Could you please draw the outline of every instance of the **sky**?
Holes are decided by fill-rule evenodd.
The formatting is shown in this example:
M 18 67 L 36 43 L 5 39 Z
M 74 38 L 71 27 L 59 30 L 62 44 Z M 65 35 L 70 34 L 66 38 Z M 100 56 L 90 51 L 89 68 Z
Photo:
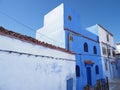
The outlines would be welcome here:
M 26 35 L 36 38 L 35 37 L 36 30 L 37 30 L 42 27 L 43 27 L 44 17 L 45 13 L 46 14 L 59 5 L 63 2 L 65 4 L 71 8 L 79 14 L 81 18 L 80 20 L 82 29 L 83 28 L 86 28 L 93 25 L 98 24 L 102 25 L 105 29 L 111 32 L 114 36 L 115 43 L 118 42 L 120 42 L 120 6 L 120 0 L 0 0 L 0 26 L 1 26 L 9 30 L 10 30 Z

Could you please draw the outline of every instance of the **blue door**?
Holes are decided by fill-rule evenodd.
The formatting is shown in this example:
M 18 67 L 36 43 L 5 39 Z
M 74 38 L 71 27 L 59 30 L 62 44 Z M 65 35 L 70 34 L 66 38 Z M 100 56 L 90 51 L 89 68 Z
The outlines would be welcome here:
M 91 68 L 89 67 L 87 67 L 87 84 L 90 85 L 91 85 L 91 79 L 92 81 L 91 76 Z
M 73 90 L 73 78 L 69 78 L 71 79 L 67 80 L 67 90 Z

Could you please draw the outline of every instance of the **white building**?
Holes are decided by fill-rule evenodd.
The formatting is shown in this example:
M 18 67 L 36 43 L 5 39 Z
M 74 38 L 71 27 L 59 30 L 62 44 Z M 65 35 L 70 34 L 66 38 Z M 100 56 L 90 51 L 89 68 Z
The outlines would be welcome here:
M 120 53 L 120 43 L 116 43 L 116 54 L 119 53 Z
M 120 80 L 120 43 L 116 43 L 116 55 L 115 55 L 117 63 L 118 75 L 117 76 Z
M 59 5 L 57 8 L 56 8 L 51 11 L 44 16 L 44 27 L 43 27 L 38 30 L 37 29 L 36 35 L 36 39 L 47 42 L 48 43 L 61 47 L 65 48 L 65 37 L 64 22 L 64 18 L 63 20 L 64 16 L 64 4 Z M 44 36 L 46 35 L 47 37 Z
M 110 32 L 100 25 L 96 24 L 96 25 L 89 27 L 86 29 L 88 30 L 99 36 L 99 40 L 101 51 L 102 61 L 104 74 L 105 78 L 106 76 L 110 78 L 108 79 L 112 79 L 115 78 L 116 74 L 116 67 L 115 54 L 114 41 L 113 34 L 110 33 Z
M 1 27 L 0 28 L 0 90 L 75 90 L 76 86 L 76 81 L 75 83 L 76 78 L 75 71 L 75 57 L 73 53 L 71 52 L 66 51 L 65 49 L 54 46 L 50 44 L 45 43 L 37 40 L 33 38 L 10 31 L 7 30 Z

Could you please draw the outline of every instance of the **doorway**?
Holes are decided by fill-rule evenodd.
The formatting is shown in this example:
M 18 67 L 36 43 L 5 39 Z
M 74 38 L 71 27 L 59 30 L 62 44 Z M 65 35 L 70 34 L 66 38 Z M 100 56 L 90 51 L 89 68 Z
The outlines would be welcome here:
M 73 90 L 73 78 L 71 78 L 67 80 L 67 90 Z
M 91 68 L 89 67 L 87 67 L 87 83 L 88 85 L 92 85 L 91 80 L 92 80 L 91 73 Z

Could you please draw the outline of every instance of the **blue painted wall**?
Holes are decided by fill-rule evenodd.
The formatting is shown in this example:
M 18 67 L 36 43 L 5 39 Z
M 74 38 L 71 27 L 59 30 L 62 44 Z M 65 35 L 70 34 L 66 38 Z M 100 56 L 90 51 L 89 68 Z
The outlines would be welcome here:
M 102 63 L 101 61 L 100 48 L 98 40 L 98 36 L 86 30 L 81 28 L 80 23 L 80 16 L 75 12 L 69 8 L 65 6 L 64 9 L 64 27 L 66 32 L 65 33 L 66 37 L 65 35 L 66 43 L 66 49 L 72 51 L 76 53 L 76 66 L 77 64 L 80 68 L 80 77 L 77 77 L 77 82 L 76 86 L 77 84 L 77 89 L 75 90 L 83 90 L 84 86 L 87 85 L 87 67 L 90 67 L 91 69 L 91 84 L 93 87 L 96 83 L 96 80 L 101 79 L 103 78 Z M 95 63 L 92 65 L 87 64 L 87 65 L 83 62 L 86 60 L 90 60 Z M 84 52 L 84 45 L 85 41 L 88 45 L 88 52 Z M 98 65 L 99 69 L 99 74 L 96 74 L 95 70 L 95 66 Z M 96 46 L 97 52 L 97 54 L 94 54 L 93 51 L 93 47 Z M 70 16 L 71 19 L 67 18 Z M 70 37 L 72 38 L 70 41 Z

